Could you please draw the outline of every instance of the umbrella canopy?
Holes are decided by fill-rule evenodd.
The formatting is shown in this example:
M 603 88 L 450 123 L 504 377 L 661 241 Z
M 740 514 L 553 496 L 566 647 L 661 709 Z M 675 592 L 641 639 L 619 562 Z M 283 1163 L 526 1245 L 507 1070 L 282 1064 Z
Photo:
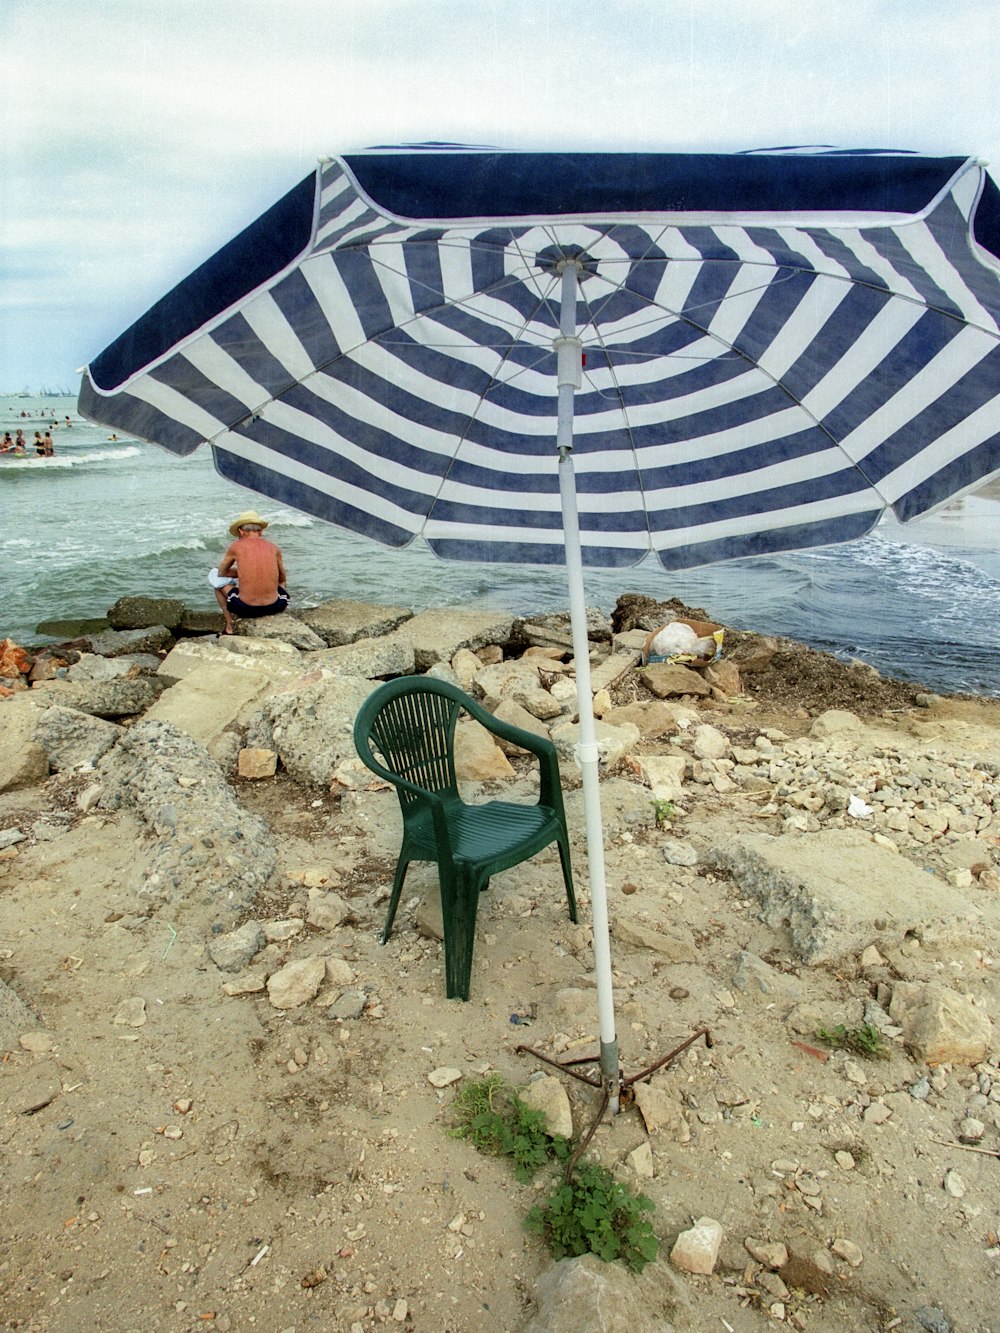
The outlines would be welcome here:
M 880 152 L 779 152 L 735 155 L 502 153 L 438 148 L 370 151 L 331 159 L 164 298 L 93 361 L 84 376 L 79 403 L 83 415 L 184 454 L 209 441 L 221 475 L 283 503 L 395 547 L 422 536 L 440 556 L 468 560 L 567 564 L 577 666 L 604 1072 L 617 1068 L 581 566 L 630 567 L 653 550 L 667 569 L 848 540 L 866 534 L 889 507 L 905 522 L 1000 472 L 1000 193 L 977 161 Z

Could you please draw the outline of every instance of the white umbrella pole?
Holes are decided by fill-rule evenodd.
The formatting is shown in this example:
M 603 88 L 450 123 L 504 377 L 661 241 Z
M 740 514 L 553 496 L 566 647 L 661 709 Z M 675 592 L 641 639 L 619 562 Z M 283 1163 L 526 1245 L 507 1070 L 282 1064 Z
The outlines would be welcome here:
M 619 1110 L 620 1076 L 619 1056 L 615 1025 L 603 835 L 598 772 L 599 754 L 596 740 L 589 658 L 589 645 L 577 498 L 572 457 L 573 437 L 574 393 L 582 384 L 582 343 L 576 332 L 577 265 L 567 262 L 562 272 L 560 335 L 554 344 L 558 360 L 558 410 L 557 443 L 559 455 L 559 475 L 580 729 L 579 757 L 582 773 L 598 1005 L 602 1087 L 607 1091 L 612 1115 Z

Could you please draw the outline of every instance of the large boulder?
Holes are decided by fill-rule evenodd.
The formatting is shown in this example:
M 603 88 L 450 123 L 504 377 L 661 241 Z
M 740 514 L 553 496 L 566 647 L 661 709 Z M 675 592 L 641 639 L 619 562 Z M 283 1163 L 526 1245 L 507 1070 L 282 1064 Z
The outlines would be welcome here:
M 125 731 L 117 745 L 101 760 L 97 774 L 103 788 L 100 804 L 103 809 L 130 808 L 142 819 L 151 836 L 145 859 L 139 858 L 135 888 L 146 896 L 176 901 L 195 900 L 213 905 L 221 915 L 238 915 L 270 879 L 276 866 L 275 840 L 264 822 L 241 807 L 220 768 L 201 744 L 169 723 L 144 719 Z
M 422 612 L 403 623 L 394 631 L 395 635 L 413 645 L 416 671 L 425 671 L 438 662 L 449 662 L 462 647 L 474 652 L 489 645 L 505 644 L 511 639 L 514 618 L 502 612 L 486 611 L 439 610 L 435 609 Z
M 43 747 L 51 771 L 61 772 L 97 764 L 101 757 L 115 744 L 123 729 L 117 724 L 75 709 L 55 706 L 41 710 L 35 729 L 35 740 Z
M 81 711 L 95 716 L 109 719 L 132 716 L 143 713 L 153 705 L 169 682 L 153 675 L 102 681 L 83 681 L 53 680 L 39 683 L 32 690 L 32 697 L 40 707 L 56 706 Z
M 516 704 L 534 717 L 544 721 L 562 716 L 562 706 L 541 683 L 537 659 L 519 659 L 485 667 L 476 673 L 473 684 L 475 692 L 492 713 L 505 701 Z
M 286 611 L 275 615 L 248 619 L 234 619 L 234 634 L 258 640 L 274 640 L 288 644 L 300 650 L 315 650 L 325 647 L 324 640 L 320 637 L 296 615 Z
M 578 1258 L 564 1259 L 546 1269 L 536 1281 L 532 1292 L 537 1314 L 526 1327 L 525 1333 L 673 1333 L 672 1317 L 686 1315 L 689 1299 L 664 1263 L 652 1263 L 639 1275 L 630 1274 L 624 1265 L 605 1262 L 592 1253 Z M 682 1327 L 691 1326 L 684 1317 Z
M 156 598 L 144 596 L 126 596 L 118 600 L 107 612 L 108 623 L 114 630 L 129 630 L 160 626 L 170 629 L 179 627 L 185 608 L 181 601 L 170 598 Z
M 91 650 L 96 654 L 107 657 L 115 657 L 137 653 L 154 653 L 167 648 L 173 643 L 173 636 L 170 630 L 162 625 L 122 630 L 109 629 L 91 638 Z
M 44 747 L 34 738 L 40 711 L 26 691 L 13 698 L 0 702 L 0 791 L 25 787 L 44 780 L 48 775 L 48 760 Z
M 361 705 L 375 687 L 368 679 L 350 676 L 330 676 L 282 691 L 267 698 L 249 721 L 247 741 L 250 746 L 272 749 L 278 753 L 283 766 L 295 780 L 305 785 L 328 788 L 343 767 L 346 773 L 368 773 L 357 757 L 353 741 L 354 720 Z
M 353 643 L 360 639 L 378 637 L 389 634 L 414 615 L 411 609 L 342 599 L 329 601 L 299 613 L 299 618 L 317 634 L 327 646 L 332 647 Z

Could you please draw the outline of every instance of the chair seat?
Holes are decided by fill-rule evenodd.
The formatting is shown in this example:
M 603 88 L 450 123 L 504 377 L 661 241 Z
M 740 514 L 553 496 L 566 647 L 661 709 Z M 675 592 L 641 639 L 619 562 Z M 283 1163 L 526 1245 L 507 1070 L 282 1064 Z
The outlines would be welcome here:
M 546 807 L 495 801 L 473 806 L 458 801 L 449 808 L 446 815 L 451 841 L 454 862 L 480 866 L 490 863 L 492 874 L 518 863 L 554 840 L 560 828 L 558 816 Z M 414 859 L 422 859 L 415 848 L 425 851 L 427 860 L 436 861 L 439 854 L 429 813 L 421 811 L 414 822 L 412 847 Z

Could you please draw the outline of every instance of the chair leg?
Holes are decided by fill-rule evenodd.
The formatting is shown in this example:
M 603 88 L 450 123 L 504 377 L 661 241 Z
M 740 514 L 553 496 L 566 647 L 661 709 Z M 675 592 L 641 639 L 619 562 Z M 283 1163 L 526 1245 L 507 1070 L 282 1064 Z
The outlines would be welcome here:
M 575 925 L 578 921 L 577 907 L 571 869 L 569 846 L 561 837 L 557 841 L 569 908 L 570 919 Z
M 444 936 L 446 991 L 446 998 L 469 999 L 477 910 L 481 884 L 460 875 L 448 883 L 439 865 Z
M 394 920 L 401 894 L 409 863 L 409 859 L 400 858 L 397 863 L 388 912 L 380 942 L 384 945 L 390 937 Z

